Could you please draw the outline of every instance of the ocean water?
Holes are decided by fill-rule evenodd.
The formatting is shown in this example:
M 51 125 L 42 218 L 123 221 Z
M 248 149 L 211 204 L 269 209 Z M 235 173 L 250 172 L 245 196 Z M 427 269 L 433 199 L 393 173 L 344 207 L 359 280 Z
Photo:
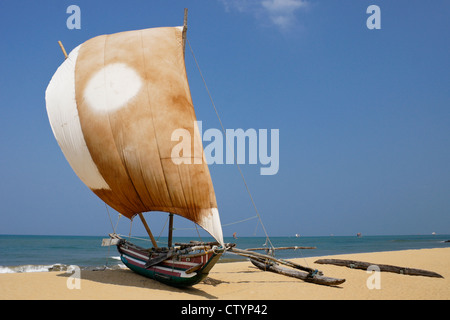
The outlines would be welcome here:
M 0 273 L 35 272 L 44 272 L 54 270 L 66 270 L 72 264 L 86 269 L 119 268 L 123 267 L 120 260 L 119 255 L 115 246 L 107 247 L 101 247 L 103 236 L 43 236 L 21 235 L 0 235 Z M 275 247 L 294 246 L 316 247 L 316 249 L 308 250 L 278 250 L 275 257 L 286 259 L 341 254 L 431 248 L 441 248 L 450 247 L 450 235 L 402 235 L 400 236 L 331 236 L 309 237 L 274 237 L 270 240 Z M 265 246 L 265 237 L 241 237 L 236 239 L 226 237 L 224 242 L 235 243 L 238 248 L 245 249 Z M 226 252 L 219 262 L 228 262 L 246 259 Z M 146 241 L 131 239 L 131 241 L 141 246 L 150 247 L 151 243 Z M 173 242 L 189 242 L 191 238 L 179 238 L 175 237 Z M 164 237 L 159 245 L 164 246 Z M 203 239 L 203 241 L 212 241 L 212 239 Z

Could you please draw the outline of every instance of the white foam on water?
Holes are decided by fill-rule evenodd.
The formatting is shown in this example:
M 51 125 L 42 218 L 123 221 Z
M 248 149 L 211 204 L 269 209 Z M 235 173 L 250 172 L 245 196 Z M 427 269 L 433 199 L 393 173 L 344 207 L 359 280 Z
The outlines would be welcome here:
M 31 265 L 9 266 L 0 266 L 0 274 L 13 273 L 21 273 L 40 272 L 59 271 L 63 271 L 67 269 L 66 265 L 59 264 L 55 264 L 53 265 Z
M 66 272 L 70 273 L 74 271 L 74 265 L 55 264 L 51 265 L 31 265 L 9 266 L 0 266 L 0 274 L 17 273 L 29 273 L 46 272 L 57 271 L 62 272 Z M 93 271 L 104 270 L 123 269 L 127 267 L 124 264 L 120 263 L 116 265 L 106 266 L 99 266 L 81 267 L 82 270 L 88 270 Z M 121 261 L 118 255 L 117 257 L 111 257 L 112 259 Z

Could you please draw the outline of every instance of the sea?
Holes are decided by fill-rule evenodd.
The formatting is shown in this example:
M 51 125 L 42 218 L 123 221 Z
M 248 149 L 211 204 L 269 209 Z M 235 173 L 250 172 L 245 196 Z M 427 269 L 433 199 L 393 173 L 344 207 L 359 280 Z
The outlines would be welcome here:
M 42 272 L 71 270 L 69 266 L 77 266 L 82 269 L 97 270 L 123 268 L 116 246 L 102 246 L 102 236 L 59 236 L 37 235 L 0 235 L 0 273 Z M 271 237 L 270 241 L 274 247 L 300 246 L 305 247 L 316 247 L 314 249 L 276 250 L 276 257 L 284 259 L 301 258 L 330 255 L 418 249 L 433 248 L 445 248 L 450 247 L 450 235 L 400 235 L 364 236 L 351 236 Z M 236 239 L 231 237 L 224 239 L 226 243 L 235 243 L 237 248 L 243 249 L 252 248 L 264 248 L 268 245 L 265 237 L 240 237 Z M 229 253 L 225 253 L 218 263 L 224 263 L 245 260 L 245 258 Z M 151 247 L 151 243 L 138 239 L 130 239 L 133 243 L 145 247 Z M 174 242 L 185 243 L 190 242 L 190 238 L 175 237 Z M 166 239 L 160 238 L 160 245 L 163 246 Z M 201 239 L 206 242 L 213 239 Z

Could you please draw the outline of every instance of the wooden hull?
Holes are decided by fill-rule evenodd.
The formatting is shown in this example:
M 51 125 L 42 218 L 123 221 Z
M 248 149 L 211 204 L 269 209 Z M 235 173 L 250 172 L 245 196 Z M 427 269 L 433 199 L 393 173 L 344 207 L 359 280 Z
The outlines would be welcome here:
M 191 252 L 187 254 L 175 251 L 170 257 L 164 260 L 168 253 L 166 252 L 162 253 L 150 252 L 146 248 L 141 248 L 129 242 L 122 239 L 117 246 L 122 262 L 131 270 L 143 276 L 159 281 L 168 285 L 179 287 L 183 287 L 195 285 L 204 279 L 225 250 L 221 248 L 213 250 L 202 250 L 198 252 Z M 163 260 L 149 267 L 149 260 Z

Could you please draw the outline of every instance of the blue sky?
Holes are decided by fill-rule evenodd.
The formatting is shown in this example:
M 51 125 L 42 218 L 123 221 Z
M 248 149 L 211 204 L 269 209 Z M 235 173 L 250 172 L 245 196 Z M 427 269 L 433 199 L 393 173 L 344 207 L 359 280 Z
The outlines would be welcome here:
M 271 236 L 300 235 L 411 234 L 450 233 L 450 41 L 450 2 L 446 1 L 284 0 L 249 1 L 217 0 L 175 1 L 22 1 L 2 0 L 0 4 L 0 97 L 2 114 L 0 118 L 0 234 L 43 234 L 104 235 L 112 230 L 104 205 L 76 176 L 66 161 L 53 136 L 46 113 L 44 94 L 50 78 L 64 59 L 56 41 L 61 40 L 68 51 L 95 35 L 152 27 L 182 25 L 184 7 L 189 7 L 188 36 L 225 127 L 233 129 L 279 129 L 279 170 L 276 175 L 260 176 L 260 164 L 241 166 L 248 185 L 267 230 Z M 256 216 L 236 165 L 210 165 L 222 221 L 224 225 Z M 191 55 L 187 50 L 186 61 L 190 85 L 198 120 L 202 121 L 204 128 L 219 128 L 219 124 Z M 263 235 L 254 220 L 224 227 L 224 235 Z M 81 30 L 69 30 L 66 25 L 68 5 L 77 4 L 81 10 Z M 381 29 L 369 30 L 366 25 L 368 5 L 377 4 L 381 11 Z M 147 216 L 157 235 L 165 222 L 165 214 Z M 129 223 L 121 221 L 122 233 L 128 233 Z M 134 233 L 145 233 L 136 224 Z M 176 227 L 186 223 L 176 220 Z

